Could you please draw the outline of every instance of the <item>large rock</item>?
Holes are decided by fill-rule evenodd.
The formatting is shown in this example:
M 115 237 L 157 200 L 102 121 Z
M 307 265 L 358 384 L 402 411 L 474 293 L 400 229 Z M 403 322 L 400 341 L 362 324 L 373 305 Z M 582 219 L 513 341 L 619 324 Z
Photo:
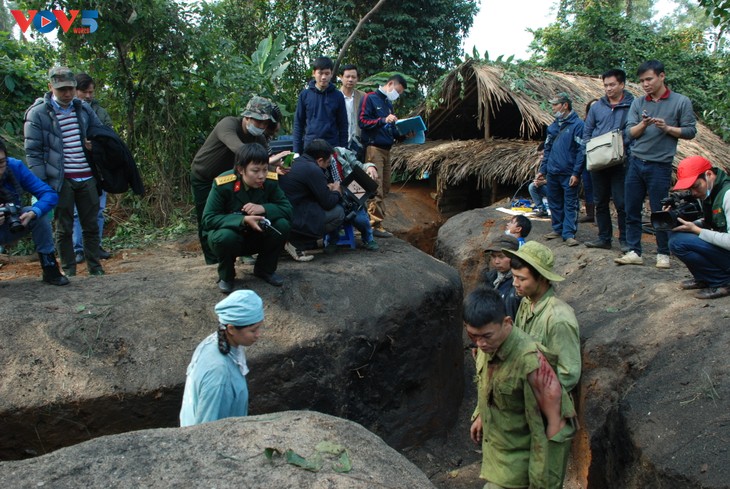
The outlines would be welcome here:
M 141 487 L 155 488 L 182 487 L 249 488 L 255 489 L 290 488 L 367 489 L 382 487 L 422 489 L 434 487 L 423 473 L 379 438 L 356 423 L 314 412 L 290 411 L 244 418 L 234 418 L 187 428 L 147 430 L 99 438 L 40 457 L 23 461 L 0 463 L 0 486 L 8 488 L 62 488 Z M 318 452 L 316 448 L 323 440 L 346 450 L 352 469 L 345 472 L 336 472 L 332 467 L 338 460 L 337 455 L 323 454 L 321 468 L 315 472 L 286 463 L 283 457 L 275 455 L 270 462 L 264 455 L 266 448 L 274 448 L 284 453 L 289 449 L 311 461 Z
M 544 242 L 554 251 L 556 271 L 567 278 L 556 286 L 559 296 L 573 306 L 580 324 L 583 355 L 583 370 L 579 398 L 582 429 L 574 446 L 574 461 L 576 476 L 582 487 L 599 488 L 729 488 L 727 473 L 730 400 L 730 360 L 726 352 L 730 339 L 730 300 L 701 301 L 693 298 L 690 291 L 679 291 L 678 282 L 690 275 L 683 264 L 673 257 L 671 270 L 659 270 L 652 265 L 656 251 L 653 236 L 644 236 L 645 266 L 616 266 L 613 261 L 620 251 L 567 247 L 559 240 Z M 476 284 L 476 270 L 487 262 L 481 249 L 484 244 L 499 236 L 510 217 L 490 207 L 463 213 L 449 220 L 439 231 L 436 254 L 460 271 L 466 291 Z M 528 238 L 540 241 L 550 229 L 548 220 L 533 220 L 533 232 Z M 596 226 L 580 224 L 577 238 L 581 241 L 596 238 Z
M 446 430 L 454 422 L 463 391 L 462 325 L 460 317 L 461 283 L 455 270 L 397 239 L 381 240 L 381 252 L 343 250 L 332 257 L 320 254 L 310 263 L 296 263 L 282 257 L 279 272 L 287 279 L 283 288 L 274 288 L 251 276 L 251 266 L 238 265 L 237 287 L 255 289 L 265 301 L 266 319 L 261 340 L 247 350 L 252 414 L 297 409 L 312 409 L 356 421 L 383 437 L 393 447 L 406 447 Z M 0 459 L 37 455 L 93 437 L 132 430 L 176 426 L 187 364 L 197 343 L 218 327 L 212 306 L 223 297 L 215 287 L 216 268 L 204 266 L 199 254 L 187 252 L 177 244 L 138 253 L 127 252 L 106 263 L 106 277 L 86 277 L 83 268 L 67 287 L 50 287 L 31 277 L 0 282 L 0 307 L 2 311 L 0 353 Z

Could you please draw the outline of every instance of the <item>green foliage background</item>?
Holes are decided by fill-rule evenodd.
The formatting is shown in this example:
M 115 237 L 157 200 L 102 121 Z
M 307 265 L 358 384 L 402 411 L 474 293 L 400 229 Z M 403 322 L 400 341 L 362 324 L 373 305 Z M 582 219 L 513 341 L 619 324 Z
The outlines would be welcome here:
M 122 206 L 131 211 L 127 227 L 178 226 L 190 202 L 188 174 L 191 159 L 213 126 L 224 116 L 239 114 L 252 94 L 274 98 L 286 116 L 294 112 L 296 96 L 311 76 L 310 61 L 323 54 L 336 58 L 344 41 L 377 0 L 323 0 L 307 3 L 291 0 L 220 0 L 212 3 L 177 0 L 88 0 L 83 8 L 99 10 L 99 30 L 92 35 L 58 34 L 58 43 L 50 44 L 47 37 L 36 32 L 18 41 L 2 30 L 15 25 L 8 8 L 63 9 L 79 8 L 75 0 L 60 0 L 52 2 L 18 1 L 0 11 L 0 135 L 9 141 L 12 153 L 22 156 L 22 122 L 25 109 L 47 90 L 46 71 L 57 62 L 91 74 L 97 80 L 97 97 L 110 114 L 139 163 L 149 192 L 142 202 L 126 196 Z M 557 0 L 556 23 L 534 31 L 533 59 L 520 65 L 500 57 L 495 61 L 512 68 L 513 83 L 518 89 L 521 75 L 536 66 L 598 75 L 608 67 L 622 67 L 632 76 L 640 62 L 653 57 L 665 61 L 670 86 L 693 99 L 696 109 L 709 125 L 730 140 L 730 97 L 728 93 L 728 52 L 724 43 L 730 0 L 679 0 L 685 9 L 663 25 L 652 21 L 653 0 Z M 478 0 L 404 0 L 387 2 L 364 27 L 347 52 L 343 62 L 357 64 L 368 88 L 386 73 L 398 71 L 409 76 L 409 95 L 398 100 L 400 113 L 423 102 L 424 94 L 438 90 L 440 77 L 460 62 L 462 40 L 471 27 L 479 5 Z M 284 132 L 291 128 L 285 117 Z

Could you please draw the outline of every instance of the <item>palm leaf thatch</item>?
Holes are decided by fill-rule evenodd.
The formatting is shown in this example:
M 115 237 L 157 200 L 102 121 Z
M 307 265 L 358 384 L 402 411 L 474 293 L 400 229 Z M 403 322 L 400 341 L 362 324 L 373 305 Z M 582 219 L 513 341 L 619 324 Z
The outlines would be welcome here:
M 471 60 L 458 67 L 445 78 L 442 86 L 439 105 L 431 110 L 421 109 L 420 114 L 426 117 L 430 141 L 423 145 L 399 145 L 393 148 L 392 161 L 394 171 L 422 172 L 426 170 L 432 175 L 438 175 L 439 194 L 448 185 L 457 185 L 473 176 L 477 178 L 479 188 L 489 188 L 495 182 L 505 185 L 520 185 L 534 175 L 536 168 L 536 149 L 538 142 L 543 139 L 546 128 L 553 120 L 547 100 L 559 92 L 567 92 L 573 98 L 573 108 L 581 118 L 585 118 L 585 107 L 588 102 L 604 95 L 601 78 L 534 69 L 522 74 L 506 71 L 501 67 L 478 63 Z M 730 147 L 704 125 L 698 122 L 698 133 L 694 140 L 680 140 L 674 165 L 686 157 L 695 154 L 705 156 L 716 165 L 727 168 L 730 163 Z M 637 96 L 642 96 L 643 92 L 637 84 L 627 83 L 627 89 Z

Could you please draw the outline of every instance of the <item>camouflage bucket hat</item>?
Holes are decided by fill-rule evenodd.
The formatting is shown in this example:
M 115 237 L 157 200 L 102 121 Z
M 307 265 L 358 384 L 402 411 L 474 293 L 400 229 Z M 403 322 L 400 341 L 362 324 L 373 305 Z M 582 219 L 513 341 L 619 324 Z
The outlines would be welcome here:
M 568 93 L 564 92 L 559 92 L 555 97 L 549 100 L 550 105 L 551 104 L 555 104 L 572 103 L 571 99 Z
M 51 83 L 52 87 L 57 89 L 67 87 L 76 87 L 77 84 L 73 73 L 68 67 L 57 66 L 50 69 L 48 74 L 50 83 Z
M 269 120 L 275 123 L 277 122 L 273 114 L 273 103 L 268 99 L 257 96 L 253 96 L 248 103 L 242 114 L 243 117 L 248 117 L 262 121 Z
M 501 250 L 507 255 L 511 257 L 516 257 L 529 264 L 535 268 L 542 276 L 551 281 L 563 281 L 565 278 L 553 272 L 554 258 L 552 251 L 544 245 L 535 241 L 529 241 L 522 246 L 519 250 L 515 251 L 505 249 Z

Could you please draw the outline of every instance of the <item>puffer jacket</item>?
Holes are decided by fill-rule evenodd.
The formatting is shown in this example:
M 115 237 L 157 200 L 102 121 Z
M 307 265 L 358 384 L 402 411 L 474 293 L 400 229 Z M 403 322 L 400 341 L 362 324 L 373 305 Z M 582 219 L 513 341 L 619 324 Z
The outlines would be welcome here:
M 26 112 L 24 125 L 25 149 L 28 167 L 35 175 L 58 192 L 63 184 L 64 174 L 63 140 L 61 130 L 51 100 L 51 92 L 47 92 L 44 97 L 37 99 Z M 104 127 L 91 107 L 75 97 L 72 102 L 78 118 L 80 130 L 80 137 L 82 141 L 86 138 L 90 126 Z M 93 173 L 94 169 L 89 152 L 85 149 L 87 160 Z

